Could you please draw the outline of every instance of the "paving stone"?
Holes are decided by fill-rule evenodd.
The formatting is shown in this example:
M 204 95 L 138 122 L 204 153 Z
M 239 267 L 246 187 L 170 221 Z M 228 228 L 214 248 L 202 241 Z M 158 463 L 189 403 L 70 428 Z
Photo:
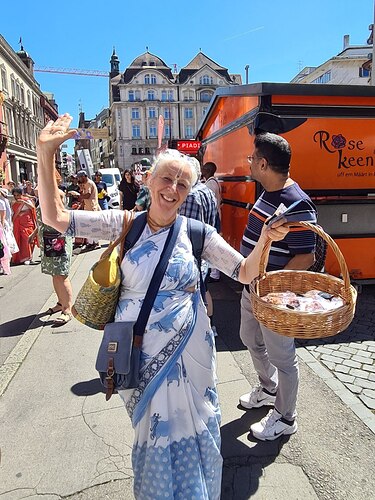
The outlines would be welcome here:
M 368 349 L 368 345 L 364 343 L 356 342 L 351 342 L 349 345 L 349 347 L 359 350 L 367 351 L 366 350 Z
M 322 360 L 327 361 L 333 363 L 337 363 L 338 359 L 332 356 L 333 355 L 323 354 L 321 357 Z
M 373 352 L 371 353 L 375 353 L 375 344 L 374 346 L 370 346 L 368 347 L 368 351 Z
M 343 363 L 343 365 L 352 367 L 353 368 L 361 368 L 361 363 L 357 362 L 358 361 L 348 360 L 344 360 Z
M 322 354 L 332 355 L 332 350 L 326 346 L 318 346 L 316 349 L 316 351 Z
M 363 369 L 370 372 L 375 372 L 375 364 L 373 365 L 363 365 L 362 369 Z
M 336 372 L 335 375 L 340 381 L 347 383 L 353 383 L 355 379 L 355 377 L 351 375 L 349 375 L 345 373 Z
M 369 378 L 370 381 L 375 381 L 375 373 L 370 373 Z
M 364 379 L 368 379 L 369 377 L 369 372 L 365 372 L 365 371 L 359 369 L 351 368 L 349 372 L 349 374 L 354 376 L 357 377 Z
M 373 364 L 373 360 L 371 358 L 367 358 L 363 356 L 359 356 L 355 355 L 352 358 L 352 360 L 357 361 L 362 364 Z
M 348 373 L 349 373 L 350 369 L 350 367 L 348 366 L 341 365 L 337 365 L 335 369 L 335 372 Z
M 326 347 L 332 350 L 339 350 L 340 346 L 340 344 L 336 344 L 328 343 L 327 342 Z
M 322 363 L 324 363 L 325 367 L 326 365 L 328 369 L 332 371 L 335 371 L 336 367 L 335 363 L 333 363 L 324 359 L 321 359 Z
M 357 386 L 352 384 L 346 383 L 345 384 L 345 385 L 349 390 L 355 394 L 361 394 L 359 393 L 363 392 L 363 388 Z
M 368 397 L 375 399 L 375 390 L 368 389 L 364 389 L 362 392 Z
M 375 410 L 375 399 L 369 398 L 366 396 L 362 394 L 358 396 L 363 402 L 366 406 L 372 410 Z
M 354 355 L 358 353 L 358 350 L 354 348 L 345 346 L 340 346 L 340 348 L 339 350 L 347 353 L 354 354 Z
M 371 358 L 373 354 L 375 354 L 375 353 L 372 353 L 369 351 L 358 351 L 357 349 L 357 352 L 355 354 L 362 357 L 367 358 Z
M 339 351 L 334 351 L 330 354 L 333 356 L 342 359 L 349 359 L 353 356 L 350 354 L 345 352 Z
M 360 378 L 356 378 L 354 382 L 354 384 L 367 389 L 371 389 L 375 390 L 375 382 L 374 382 Z

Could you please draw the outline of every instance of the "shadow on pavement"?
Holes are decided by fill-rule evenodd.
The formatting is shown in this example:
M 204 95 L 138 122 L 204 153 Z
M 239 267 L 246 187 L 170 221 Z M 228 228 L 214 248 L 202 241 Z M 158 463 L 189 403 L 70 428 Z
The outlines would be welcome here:
M 251 496 L 255 494 L 259 487 L 259 480 L 263 473 L 263 468 L 273 463 L 281 451 L 283 445 L 290 439 L 288 435 L 274 441 L 260 441 L 254 438 L 249 431 L 250 425 L 258 421 L 265 416 L 270 408 L 264 407 L 245 412 L 240 418 L 236 419 L 221 427 L 222 444 L 221 450 L 224 461 L 223 467 L 222 494 L 221 498 L 224 500 L 248 500 Z M 247 435 L 248 444 L 241 442 L 239 436 Z M 239 405 L 238 409 L 243 409 Z
M 95 395 L 99 393 L 105 393 L 104 389 L 102 386 L 99 378 L 81 382 L 80 382 L 72 386 L 71 389 L 72 393 L 78 396 L 90 396 Z
M 53 319 L 49 320 L 41 321 L 42 317 L 50 317 L 45 313 L 41 313 L 39 314 L 31 315 L 17 318 L 13 320 L 6 322 L 0 325 L 0 337 L 12 337 L 22 335 L 30 328 L 31 324 L 33 328 L 37 328 L 43 326 L 49 326 L 53 324 Z

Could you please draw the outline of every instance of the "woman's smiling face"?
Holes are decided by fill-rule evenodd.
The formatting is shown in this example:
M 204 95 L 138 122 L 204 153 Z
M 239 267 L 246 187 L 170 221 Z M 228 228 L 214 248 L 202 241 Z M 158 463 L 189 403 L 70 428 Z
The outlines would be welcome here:
M 157 210 L 159 214 L 165 217 L 169 217 L 176 213 L 190 192 L 193 176 L 191 168 L 187 165 L 175 160 L 171 160 L 160 165 L 155 173 L 151 177 L 149 181 L 149 188 L 151 193 L 152 203 L 152 211 Z

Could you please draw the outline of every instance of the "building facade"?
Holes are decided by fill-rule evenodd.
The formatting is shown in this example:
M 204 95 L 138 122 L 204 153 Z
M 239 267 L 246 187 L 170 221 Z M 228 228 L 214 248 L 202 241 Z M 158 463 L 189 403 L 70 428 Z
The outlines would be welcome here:
M 193 139 L 200 122 L 216 89 L 221 86 L 237 85 L 241 83 L 241 75 L 230 75 L 227 70 L 200 52 L 183 68 L 178 72 L 167 66 L 162 59 L 148 51 L 137 57 L 122 74 L 120 71 L 118 58 L 114 50 L 111 58 L 110 87 L 110 142 L 109 149 L 113 153 L 115 165 L 122 169 L 131 167 L 145 157 L 152 159 L 158 146 L 158 135 L 162 134 L 162 143 L 175 139 Z M 164 126 L 161 132 L 159 117 L 163 117 Z
M 2 178 L 4 182 L 11 180 L 17 183 L 26 180 L 35 180 L 37 175 L 36 166 L 37 162 L 36 151 L 36 143 L 39 132 L 50 119 L 54 120 L 58 117 L 57 106 L 53 100 L 49 100 L 40 89 L 39 83 L 34 79 L 34 62 L 21 45 L 21 51 L 15 52 L 0 34 L 0 91 L 3 99 L 1 125 L 6 134 L 6 147 L 4 164 L 0 166 L 3 170 Z
M 338 54 L 317 67 L 306 67 L 291 80 L 291 83 L 301 83 L 347 85 L 370 85 L 370 69 L 369 62 L 371 58 L 373 48 L 371 38 L 371 44 L 369 43 L 370 39 L 366 45 L 352 46 L 349 45 L 349 35 L 345 35 L 344 38 L 343 50 Z

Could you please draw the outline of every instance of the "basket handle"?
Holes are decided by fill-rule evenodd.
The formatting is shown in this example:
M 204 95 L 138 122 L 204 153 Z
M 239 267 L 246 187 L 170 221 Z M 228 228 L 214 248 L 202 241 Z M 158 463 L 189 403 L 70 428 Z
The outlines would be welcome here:
M 123 226 L 122 231 L 119 237 L 113 242 L 111 242 L 101 255 L 99 261 L 109 257 L 114 249 L 120 244 L 124 242 L 127 235 L 132 225 L 135 215 L 134 211 L 124 210 L 123 213 L 124 213 Z
M 352 302 L 352 294 L 350 288 L 350 279 L 349 274 L 345 260 L 337 244 L 320 226 L 302 221 L 294 222 L 284 225 L 290 227 L 300 226 L 310 230 L 317 234 L 328 243 L 328 244 L 332 249 L 337 259 L 339 264 L 344 285 L 344 292 L 347 302 Z M 267 273 L 265 271 L 268 260 L 269 253 L 272 242 L 269 238 L 263 248 L 260 260 L 259 269 L 259 277 L 262 278 Z

